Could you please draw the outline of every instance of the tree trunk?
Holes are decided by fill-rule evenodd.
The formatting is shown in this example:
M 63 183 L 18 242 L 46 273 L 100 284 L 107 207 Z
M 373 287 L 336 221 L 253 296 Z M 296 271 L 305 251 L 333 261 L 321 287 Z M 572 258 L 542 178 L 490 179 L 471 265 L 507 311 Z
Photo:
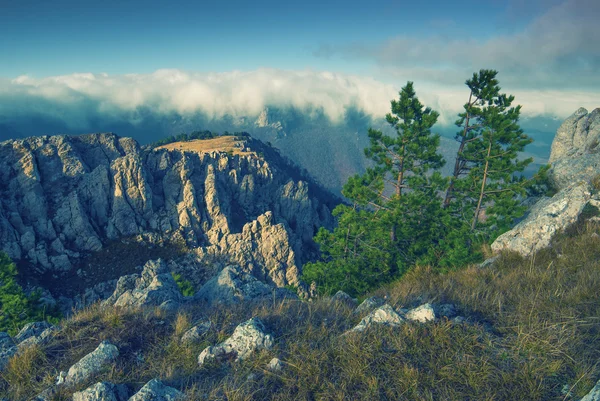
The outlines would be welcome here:
M 449 206 L 453 191 L 455 182 L 459 175 L 462 169 L 460 155 L 464 149 L 466 139 L 466 135 L 468 130 L 470 118 L 469 110 L 467 108 L 466 120 L 461 142 L 458 149 L 456 158 L 455 163 L 453 175 L 451 179 L 444 199 L 443 206 L 445 208 Z M 472 95 L 473 93 L 471 90 L 468 103 L 469 107 L 471 106 Z
M 480 191 L 478 203 L 476 208 L 475 213 L 473 220 L 471 229 L 474 230 L 478 221 L 481 208 L 482 201 L 484 196 L 487 177 L 489 166 L 489 159 L 491 152 L 492 143 L 492 139 L 490 136 L 489 142 L 484 172 L 482 183 Z

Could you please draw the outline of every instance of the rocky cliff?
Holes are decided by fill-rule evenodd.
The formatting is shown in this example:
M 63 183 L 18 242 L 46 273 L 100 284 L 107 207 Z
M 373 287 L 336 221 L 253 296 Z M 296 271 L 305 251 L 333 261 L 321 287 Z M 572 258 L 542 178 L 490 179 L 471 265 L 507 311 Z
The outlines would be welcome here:
M 260 279 L 278 286 L 297 284 L 301 264 L 316 254 L 312 238 L 318 227 L 332 225 L 331 210 L 336 200 L 277 154 L 274 150 L 251 138 L 245 138 L 235 144 L 244 151 L 237 154 L 216 151 L 204 152 L 188 149 L 184 144 L 174 150 L 142 148 L 132 139 L 110 134 L 91 134 L 78 136 L 44 136 L 0 142 L 0 245 L 11 257 L 35 275 L 50 274 L 55 278 L 81 270 L 86 262 L 103 253 L 110 253 L 110 247 L 127 242 L 142 242 L 152 248 L 178 244 L 192 250 L 195 260 L 218 257 L 241 265 Z M 117 268 L 113 278 L 125 274 Z
M 600 200 L 600 133 L 600 107 L 589 113 L 585 108 L 580 108 L 562 123 L 553 141 L 550 159 L 549 181 L 557 192 L 553 197 L 544 197 L 534 204 L 527 217 L 512 229 L 499 237 L 492 245 L 492 249 L 496 251 L 508 249 L 527 256 L 543 248 L 550 246 L 553 236 L 576 222 L 585 214 L 592 217 L 599 214 Z

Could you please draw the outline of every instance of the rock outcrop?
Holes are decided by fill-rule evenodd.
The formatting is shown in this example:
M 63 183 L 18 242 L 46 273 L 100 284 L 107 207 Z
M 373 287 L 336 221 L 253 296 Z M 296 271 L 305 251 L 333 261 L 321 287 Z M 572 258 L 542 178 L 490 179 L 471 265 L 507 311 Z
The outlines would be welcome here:
M 263 349 L 271 349 L 275 343 L 272 335 L 267 333 L 261 320 L 257 318 L 252 318 L 236 327 L 232 336 L 217 346 L 210 346 L 203 350 L 197 359 L 200 366 L 204 365 L 207 361 L 215 359 L 220 361 L 225 360 L 232 359 L 237 361 L 243 359 L 255 351 Z
M 148 261 L 144 266 L 142 273 L 124 276 L 119 279 L 114 292 L 104 303 L 108 305 L 124 307 L 158 306 L 163 307 L 167 305 L 178 305 L 182 302 L 183 297 L 165 262 L 160 259 L 153 261 Z
M 553 142 L 550 160 L 552 164 L 549 173 L 549 178 L 552 184 L 558 191 L 552 198 L 544 197 L 533 206 L 526 218 L 509 231 L 499 236 L 492 245 L 493 251 L 510 250 L 527 256 L 550 245 L 553 235 L 577 221 L 584 210 L 590 205 L 596 207 L 600 198 L 597 186 L 599 182 L 594 183 L 594 178 L 600 174 L 600 151 L 600 109 L 596 109 L 589 114 L 585 108 L 580 108 L 560 126 Z
M 298 282 L 299 267 L 316 249 L 311 239 L 318 227 L 332 225 L 330 211 L 336 200 L 278 156 L 276 152 L 256 140 L 246 139 L 242 146 L 258 150 L 237 155 L 217 152 L 204 153 L 192 150 L 143 149 L 132 139 L 119 137 L 113 134 L 92 134 L 77 136 L 45 136 L 0 142 L 0 245 L 14 260 L 28 265 L 39 274 L 49 273 L 56 276 L 63 272 L 76 270 L 83 259 L 109 246 L 112 242 L 152 233 L 159 241 L 185 241 L 188 247 L 202 249 L 201 255 L 218 255 L 242 266 L 261 280 L 280 287 Z M 274 156 L 269 159 L 259 156 L 264 152 Z
M 196 300 L 201 300 L 210 304 L 230 304 L 242 302 L 257 301 L 265 298 L 270 299 L 296 298 L 295 294 L 285 289 L 277 288 L 260 281 L 253 275 L 245 271 L 239 266 L 232 265 L 225 268 L 215 277 L 208 281 L 198 292 L 195 296 Z

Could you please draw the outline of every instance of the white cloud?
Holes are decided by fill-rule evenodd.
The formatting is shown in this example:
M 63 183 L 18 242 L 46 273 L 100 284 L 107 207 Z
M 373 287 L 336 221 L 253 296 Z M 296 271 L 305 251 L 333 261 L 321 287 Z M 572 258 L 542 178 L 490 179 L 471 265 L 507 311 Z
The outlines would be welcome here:
M 28 76 L 22 76 L 9 81 L 0 81 L 0 120 L 34 113 L 56 118 L 75 128 L 85 128 L 86 119 L 98 117 L 135 123 L 140 120 L 140 109 L 163 115 L 175 113 L 185 116 L 200 112 L 212 118 L 218 118 L 228 114 L 234 116 L 257 116 L 265 106 L 291 106 L 304 110 L 319 108 L 333 121 L 341 121 L 347 108 L 354 107 L 372 117 L 383 117 L 389 110 L 389 101 L 398 96 L 398 90 L 406 81 L 402 80 L 398 86 L 387 84 L 373 78 L 307 70 L 289 71 L 270 69 L 260 69 L 248 72 L 237 71 L 205 74 L 184 72 L 179 70 L 159 70 L 150 74 L 111 75 L 86 73 L 36 79 Z M 551 114 L 563 119 L 581 106 L 592 108 L 599 106 L 593 92 L 569 91 L 516 90 L 507 92 L 516 95 L 516 102 L 523 105 L 523 116 Z M 467 86 L 441 86 L 425 80 L 417 80 L 414 86 L 422 102 L 441 113 L 440 124 L 452 124 L 468 96 Z

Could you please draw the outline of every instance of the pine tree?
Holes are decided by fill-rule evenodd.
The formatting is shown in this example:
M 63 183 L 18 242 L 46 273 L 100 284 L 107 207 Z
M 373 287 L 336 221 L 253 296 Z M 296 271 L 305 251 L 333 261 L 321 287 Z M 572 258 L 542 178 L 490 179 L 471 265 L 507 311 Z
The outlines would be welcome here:
M 391 111 L 385 118 L 396 133 L 392 136 L 386 135 L 381 131 L 372 129 L 368 131 L 370 145 L 364 153 L 375 164 L 364 174 L 351 177 L 343 188 L 343 195 L 352 202 L 352 206 L 342 205 L 335 209 L 334 213 L 338 218 L 338 226 L 332 232 L 322 229 L 315 239 L 320 245 L 324 261 L 305 266 L 304 280 L 315 280 L 327 292 L 339 288 L 356 295 L 402 274 L 409 266 L 424 258 L 430 258 L 430 248 L 442 231 L 442 219 L 438 219 L 441 201 L 438 194 L 446 183 L 439 172 L 429 173 L 433 169 L 439 169 L 445 162 L 438 152 L 439 135 L 433 135 L 430 130 L 436 122 L 439 114 L 429 108 L 425 108 L 416 96 L 412 81 L 401 89 L 399 100 L 391 100 Z
M 518 160 L 518 154 L 532 141 L 520 128 L 518 124 L 521 106 L 511 107 L 515 97 L 501 94 L 496 77 L 497 72 L 492 70 L 482 70 L 465 83 L 471 90 L 469 102 L 464 106 L 466 112 L 460 115 L 456 125 L 464 126 L 457 136 L 460 142 L 454 173 L 447 191 L 444 205 L 449 206 L 455 200 L 453 210 L 464 219 L 469 219 L 471 231 L 475 231 L 479 225 L 485 231 L 486 239 L 490 239 L 501 231 L 508 228 L 516 217 L 520 216 L 525 211 L 519 205 L 519 197 L 525 193 L 526 182 L 521 178 L 516 178 L 515 174 L 523 170 L 533 159 Z

